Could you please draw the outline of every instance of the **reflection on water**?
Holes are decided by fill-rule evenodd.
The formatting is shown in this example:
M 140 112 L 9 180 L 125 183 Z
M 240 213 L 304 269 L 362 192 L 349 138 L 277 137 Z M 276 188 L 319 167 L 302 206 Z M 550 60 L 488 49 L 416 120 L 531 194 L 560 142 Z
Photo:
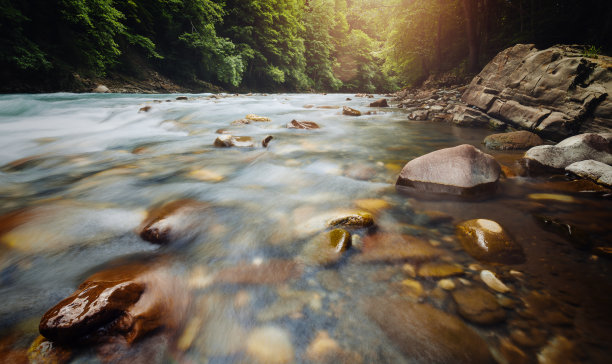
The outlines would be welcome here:
M 384 109 L 375 114 L 358 117 L 341 116 L 340 104 L 366 111 L 371 100 L 345 95 L 196 96 L 187 101 L 175 101 L 173 95 L 53 95 L 0 95 L 0 297 L 0 356 L 37 358 L 43 345 L 53 345 L 37 339 L 39 322 L 44 313 L 101 272 L 140 266 L 145 258 L 151 273 L 130 278 L 147 286 L 135 307 L 116 309 L 111 316 L 125 340 L 105 340 L 92 348 L 48 349 L 61 361 L 203 362 L 220 363 L 249 362 L 408 363 L 496 361 L 534 363 L 537 354 L 548 349 L 544 358 L 563 355 L 575 362 L 605 362 L 611 353 L 608 344 L 612 334 L 610 260 L 596 251 L 608 248 L 612 238 L 609 222 L 612 212 L 607 192 L 566 181 L 562 175 L 550 179 L 517 177 L 503 180 L 495 197 L 484 201 L 430 200 L 398 194 L 393 187 L 400 169 L 410 159 L 438 149 L 466 143 L 479 147 L 488 130 L 455 128 L 445 124 L 408 121 L 402 109 Z M 525 249 L 526 263 L 512 266 L 479 263 L 463 251 L 455 236 L 455 224 L 470 219 L 496 220 Z M 479 276 L 487 268 L 512 289 L 507 293 L 494 293 L 495 306 L 505 314 L 502 323 L 489 325 L 474 324 L 461 316 L 452 292 L 466 286 L 486 287 Z M 337 249 L 326 241 L 334 237 L 326 223 L 335 219 L 352 235 L 352 247 L 338 256 L 323 252 L 325 264 L 310 264 L 312 249 Z M 232 135 L 253 137 L 255 148 L 214 148 L 219 128 Z M 376 222 L 374 227 L 345 223 L 359 211 L 369 212 Z M 316 122 L 322 128 L 311 130 L 286 129 L 292 119 Z M 512 169 L 519 153 L 496 154 L 499 161 Z M 248 114 L 270 117 L 271 122 L 234 123 Z M 490 298 L 476 295 L 470 305 L 479 307 Z M 268 135 L 274 136 L 266 149 L 260 143 Z M 465 338 L 458 344 L 452 340 L 453 335 Z

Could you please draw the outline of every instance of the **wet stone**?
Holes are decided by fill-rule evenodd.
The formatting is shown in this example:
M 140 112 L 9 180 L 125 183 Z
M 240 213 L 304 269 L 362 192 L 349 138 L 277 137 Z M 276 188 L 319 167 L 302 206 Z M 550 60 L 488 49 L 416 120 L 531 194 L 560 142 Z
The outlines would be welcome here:
M 342 111 L 343 115 L 352 116 L 361 116 L 361 112 L 355 109 L 349 108 L 351 107 L 344 106 Z
M 252 148 L 254 145 L 253 139 L 251 137 L 243 136 L 233 136 L 229 134 L 225 134 L 216 138 L 214 142 L 214 146 L 223 148 L 232 147 Z
M 250 359 L 259 364 L 284 364 L 294 362 L 294 350 L 289 333 L 285 330 L 275 326 L 268 326 L 254 329 L 249 335 L 246 341 L 246 351 Z
M 386 262 L 399 262 L 407 260 L 418 262 L 431 260 L 442 255 L 442 251 L 434 247 L 423 239 L 409 235 L 394 234 L 388 233 L 379 233 L 367 236 L 363 240 L 363 252 L 356 257 L 356 261 L 365 263 Z
M 460 265 L 438 262 L 429 262 L 421 265 L 418 270 L 418 274 L 420 277 L 439 278 L 444 278 L 461 275 L 465 272 Z
M 459 314 L 467 320 L 474 323 L 481 324 L 494 324 L 499 323 L 505 320 L 506 314 L 504 310 L 497 301 L 494 295 L 482 288 L 478 287 L 467 287 L 453 291 L 452 296 L 457 306 Z
M 303 121 L 293 120 L 285 126 L 289 129 L 305 129 L 303 130 L 319 129 L 320 127 L 317 123 L 310 121 Z
M 244 262 L 236 265 L 236 266 L 223 269 L 217 273 L 214 279 L 215 283 L 234 284 L 280 284 L 297 277 L 301 274 L 301 270 L 296 262 L 289 260 L 271 260 L 259 263 L 252 263 Z
M 501 293 L 505 293 L 511 291 L 511 289 L 498 279 L 492 272 L 487 270 L 483 270 L 480 274 L 480 277 L 487 286 L 493 290 Z
M 368 105 L 371 107 L 388 107 L 387 99 L 384 99 L 385 98 L 374 101 Z
M 361 211 L 351 214 L 344 215 L 332 219 L 327 222 L 327 226 L 334 227 L 340 226 L 350 228 L 360 228 L 371 227 L 374 223 L 373 217 L 370 213 Z
M 487 148 L 497 150 L 515 150 L 528 149 L 545 143 L 538 135 L 528 131 L 522 130 L 523 131 L 509 132 L 510 133 L 493 134 L 488 136 L 484 139 L 483 143 Z
M 205 203 L 193 200 L 178 200 L 167 203 L 151 210 L 141 225 L 140 232 L 140 237 L 144 240 L 157 244 L 166 244 L 177 239 L 186 237 L 194 233 L 197 227 L 201 225 L 202 221 L 197 219 L 198 214 L 205 213 L 209 206 Z
M 351 234 L 347 231 L 343 229 L 335 229 L 331 231 L 322 233 L 318 235 L 306 244 L 301 254 L 302 261 L 307 264 L 331 265 L 338 262 L 341 258 L 344 252 L 351 247 Z
M 403 352 L 407 360 L 417 363 L 464 364 L 475 363 L 494 363 L 486 342 L 474 331 L 468 327 L 459 319 L 425 304 L 413 303 L 409 301 L 384 297 L 378 298 L 369 298 L 362 303 L 362 309 L 369 318 L 376 323 L 389 339 L 399 350 Z
M 456 235 L 465 251 L 473 257 L 482 261 L 510 264 L 516 264 L 524 262 L 525 259 L 522 247 L 512 239 L 497 222 L 491 220 L 481 219 L 476 219 L 463 222 L 456 227 Z

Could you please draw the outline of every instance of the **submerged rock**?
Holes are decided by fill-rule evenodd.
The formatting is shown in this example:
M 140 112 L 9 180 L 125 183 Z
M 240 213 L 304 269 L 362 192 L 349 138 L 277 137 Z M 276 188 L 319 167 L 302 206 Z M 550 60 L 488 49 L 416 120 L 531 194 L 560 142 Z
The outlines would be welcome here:
M 256 122 L 270 122 L 271 120 L 270 118 L 261 116 L 258 116 L 254 114 L 249 114 L 245 116 L 245 119 L 250 120 Z
M 216 138 L 214 142 L 214 146 L 219 147 L 239 147 L 250 148 L 254 147 L 254 143 L 252 137 L 242 136 L 233 136 L 229 134 L 225 134 L 220 136 Z
M 501 322 L 505 320 L 506 316 L 505 310 L 500 306 L 493 294 L 482 288 L 478 287 L 465 287 L 452 292 L 453 299 L 457 305 L 459 314 L 467 320 L 479 324 L 493 324 Z
M 408 162 L 403 168 L 396 183 L 400 188 L 405 187 L 418 191 L 424 192 L 445 193 L 457 195 L 474 195 L 494 190 L 501 174 L 501 168 L 498 162 L 491 156 L 482 152 L 470 145 L 465 144 L 456 147 L 443 149 L 422 156 Z
M 525 257 L 521 246 L 513 240 L 497 222 L 491 220 L 481 219 L 474 219 L 459 224 L 456 228 L 456 235 L 461 244 L 466 252 L 478 260 L 490 262 L 512 264 L 518 264 L 524 262 Z
M 294 351 L 289 332 L 276 326 L 268 326 L 254 329 L 249 335 L 246 341 L 246 351 L 249 357 L 253 362 L 261 364 L 284 364 L 294 362 Z
M 214 278 L 214 282 L 228 284 L 280 284 L 297 277 L 301 274 L 301 267 L 295 262 L 291 260 L 270 260 L 268 261 L 251 263 L 243 262 L 233 267 L 225 268 L 218 272 Z
M 311 264 L 330 265 L 336 263 L 342 257 L 343 253 L 351 247 L 351 234 L 347 231 L 343 229 L 335 229 L 331 231 L 322 233 L 318 235 L 305 245 L 301 255 L 302 260 L 307 264 Z
M 346 106 L 343 106 L 343 115 L 354 116 L 361 116 L 361 112 L 359 111 Z
M 143 222 L 140 229 L 140 237 L 144 240 L 157 244 L 166 244 L 173 241 L 190 237 L 199 232 L 199 228 L 203 225 L 201 217 L 210 207 L 205 203 L 193 200 L 176 200 L 155 208 L 149 212 L 147 217 Z
M 290 129 L 303 129 L 307 130 L 314 129 L 319 129 L 320 127 L 317 123 L 310 121 L 303 121 L 293 120 L 285 126 Z
M 530 172 L 561 172 L 572 163 L 587 160 L 593 160 L 607 164 L 612 164 L 612 134 L 604 134 L 600 135 L 591 133 L 578 135 L 566 139 L 555 145 L 544 145 L 535 147 L 530 149 L 525 153 L 523 162 Z
M 490 288 L 497 292 L 504 293 L 511 291 L 512 290 L 508 287 L 496 277 L 494 273 L 488 270 L 482 270 L 480 274 L 481 280 Z
M 380 99 L 369 104 L 370 107 L 388 107 L 387 99 L 383 99 L 385 98 L 381 99 Z
M 377 324 L 387 336 L 406 357 L 408 361 L 418 363 L 458 364 L 466 364 L 477 363 L 481 364 L 494 363 L 486 342 L 474 331 L 457 318 L 426 304 L 419 304 L 397 299 L 382 298 L 370 298 L 364 301 L 361 306 L 368 317 Z
M 274 138 L 273 136 L 269 135 L 262 140 L 262 147 L 266 148 L 269 144 Z
M 418 270 L 418 274 L 420 277 L 443 278 L 461 275 L 465 272 L 461 266 L 455 264 L 436 262 L 429 262 L 421 265 Z
M 544 144 L 544 141 L 537 135 L 528 131 L 523 130 L 512 132 L 488 135 L 484 140 L 483 143 L 487 148 L 497 150 L 514 150 L 527 149 Z
M 153 266 L 144 263 L 124 265 L 94 274 L 84 281 L 74 293 L 49 310 L 42 318 L 39 327 L 40 333 L 49 340 L 66 344 L 73 344 L 79 342 L 98 342 L 105 341 L 113 337 L 123 337 L 129 344 L 152 331 L 160 329 L 175 329 L 181 325 L 189 302 L 186 287 L 167 267 Z
M 431 260 L 443 254 L 441 250 L 434 248 L 431 244 L 420 238 L 408 235 L 393 234 L 387 233 L 378 233 L 367 236 L 363 239 L 363 249 L 361 254 L 356 258 L 358 262 L 368 263 L 381 262 L 397 262 L 406 260 L 417 261 L 424 261 Z

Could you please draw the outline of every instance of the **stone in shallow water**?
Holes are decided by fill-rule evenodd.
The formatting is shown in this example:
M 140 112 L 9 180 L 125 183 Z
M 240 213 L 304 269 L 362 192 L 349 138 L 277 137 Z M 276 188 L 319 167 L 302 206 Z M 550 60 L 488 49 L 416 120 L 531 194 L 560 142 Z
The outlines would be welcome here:
M 612 187 L 612 166 L 604 163 L 593 160 L 586 160 L 584 161 L 576 162 L 571 164 L 564 169 L 567 171 L 573 173 L 581 177 L 589 179 L 595 181 L 595 182 L 608 187 Z
M 474 219 L 459 224 L 456 228 L 456 235 L 461 244 L 466 252 L 476 259 L 483 261 L 510 264 L 518 264 L 524 262 L 525 257 L 521 246 L 512 239 L 497 222 L 491 220 L 481 219 Z
M 301 274 L 301 268 L 293 260 L 270 260 L 266 262 L 256 263 L 250 263 L 246 262 L 240 263 L 233 267 L 226 268 L 218 272 L 213 280 L 217 283 L 238 284 L 280 284 L 298 276 Z
M 377 234 L 366 236 L 363 240 L 363 252 L 355 258 L 357 261 L 366 263 L 383 262 L 392 262 L 408 260 L 419 261 L 425 261 L 430 260 L 442 255 L 442 251 L 431 246 L 432 245 L 420 238 L 408 235 L 385 233 L 377 233 Z
M 528 131 L 522 130 L 523 131 L 518 131 L 506 133 L 494 134 L 488 136 L 484 139 L 483 143 L 487 148 L 497 150 L 513 150 L 528 149 L 545 143 L 538 135 Z
M 285 126 L 289 129 L 303 129 L 307 130 L 314 129 L 318 129 L 320 128 L 318 124 L 314 122 L 310 121 L 303 121 L 293 120 Z
M 406 357 L 409 362 L 422 363 L 457 364 L 480 363 L 478 364 L 494 363 L 486 342 L 474 331 L 457 318 L 426 304 L 418 304 L 403 300 L 381 297 L 367 299 L 362 303 L 361 308 L 370 319 L 376 323 L 387 336 Z
M 143 222 L 140 229 L 140 237 L 144 240 L 157 244 L 165 244 L 178 239 L 188 237 L 195 233 L 197 229 L 204 222 L 199 217 L 210 207 L 205 203 L 193 200 L 176 200 L 153 209 L 149 212 L 147 217 Z
M 342 110 L 343 115 L 354 116 L 361 116 L 361 112 L 355 109 L 345 106 L 343 106 L 343 112 Z
M 374 220 L 372 215 L 367 212 L 361 211 L 355 213 L 339 216 L 329 220 L 327 224 L 328 226 L 333 227 L 341 226 L 346 227 L 353 227 L 360 228 L 369 227 L 374 224 Z
M 351 247 L 351 234 L 347 231 L 343 229 L 335 229 L 331 231 L 322 233 L 318 235 L 306 244 L 301 254 L 301 258 L 304 263 L 309 264 L 331 265 L 339 261 L 345 251 Z
M 282 364 L 289 363 L 294 361 L 294 351 L 289 333 L 283 329 L 273 326 L 268 326 L 255 329 L 249 334 L 246 343 L 247 348 L 246 352 L 253 361 L 260 364 Z
M 467 320 L 479 324 L 493 324 L 501 322 L 505 320 L 506 314 L 504 310 L 497 301 L 494 295 L 482 288 L 478 287 L 466 287 L 452 292 L 453 299 L 457 305 L 459 314 Z
M 465 272 L 460 265 L 438 262 L 429 262 L 421 265 L 418 270 L 418 274 L 420 277 L 443 278 L 461 275 Z
M 498 279 L 491 271 L 487 270 L 481 270 L 480 277 L 485 284 L 490 288 L 497 292 L 504 293 L 511 291 L 511 289 Z
M 129 344 L 152 331 L 163 328 L 175 329 L 181 325 L 189 302 L 185 285 L 167 267 L 153 266 L 147 263 L 131 263 L 94 274 L 82 283 L 75 292 L 45 313 L 40 322 L 39 329 L 40 333 L 49 340 L 60 343 L 73 344 L 77 342 L 91 342 L 106 341 L 112 337 L 123 337 Z
M 216 138 L 214 142 L 214 146 L 219 147 L 225 148 L 230 147 L 237 147 L 250 148 L 254 147 L 254 143 L 252 137 L 242 136 L 233 136 L 229 134 L 225 134 Z
M 470 145 L 465 144 L 456 147 L 443 149 L 427 154 L 412 160 L 403 167 L 396 183 L 400 190 L 439 193 L 446 193 L 456 195 L 476 195 L 494 190 L 501 174 L 501 168 L 498 162 L 491 156 L 482 152 Z
M 383 99 L 385 98 L 381 99 L 380 99 L 369 104 L 370 107 L 388 107 L 388 104 L 387 99 Z

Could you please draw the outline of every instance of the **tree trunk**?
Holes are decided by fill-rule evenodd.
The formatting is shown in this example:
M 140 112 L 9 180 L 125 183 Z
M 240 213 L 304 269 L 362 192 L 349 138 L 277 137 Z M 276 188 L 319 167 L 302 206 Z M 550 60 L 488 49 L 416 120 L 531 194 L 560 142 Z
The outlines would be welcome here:
M 463 0 L 463 4 L 466 20 L 466 29 L 468 44 L 468 51 L 469 49 L 467 71 L 471 73 L 477 73 L 479 70 L 479 42 L 477 30 L 478 29 L 477 16 L 477 0 Z

